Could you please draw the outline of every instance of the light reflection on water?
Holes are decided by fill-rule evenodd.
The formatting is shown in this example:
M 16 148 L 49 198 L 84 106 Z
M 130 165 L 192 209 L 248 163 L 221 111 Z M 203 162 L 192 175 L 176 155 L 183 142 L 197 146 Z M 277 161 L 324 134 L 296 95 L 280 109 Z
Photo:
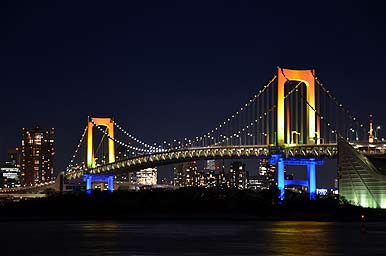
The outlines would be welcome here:
M 86 222 L 36 222 L 0 222 L 0 237 L 2 245 L 6 246 L 7 252 L 0 251 L 0 255 L 183 255 L 317 255 L 385 255 L 386 223 L 368 223 L 364 227 L 359 223 L 300 222 L 261 222 L 243 221 L 239 222 L 231 221 L 156 221 L 107 222 L 90 221 Z
M 337 251 L 335 247 L 335 239 L 334 229 L 335 223 L 323 222 L 274 222 L 270 228 L 264 232 L 270 236 L 270 242 L 268 246 L 270 254 L 275 255 L 330 255 L 337 255 Z

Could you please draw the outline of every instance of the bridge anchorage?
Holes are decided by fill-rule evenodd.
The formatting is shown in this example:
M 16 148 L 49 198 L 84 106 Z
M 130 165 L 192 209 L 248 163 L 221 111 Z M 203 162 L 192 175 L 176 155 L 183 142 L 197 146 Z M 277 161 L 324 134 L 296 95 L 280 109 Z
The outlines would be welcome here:
M 280 192 L 280 199 L 283 200 L 286 186 L 297 184 L 308 187 L 311 201 L 316 198 L 316 167 L 323 165 L 326 159 L 338 158 L 338 141 L 344 140 L 356 152 L 364 157 L 370 152 L 385 152 L 385 145 L 381 146 L 374 141 L 367 141 L 370 137 L 366 126 L 334 97 L 330 91 L 317 78 L 313 69 L 303 70 L 294 70 L 278 67 L 277 72 L 252 98 L 212 129 L 199 136 L 150 144 L 129 133 L 111 117 L 90 117 L 79 142 L 64 175 L 67 180 L 84 179 L 88 189 L 91 188 L 93 180 L 107 180 L 109 176 L 135 171 L 144 168 L 191 161 L 211 159 L 254 158 L 264 157 L 277 166 L 277 186 Z M 286 165 L 307 166 L 308 180 L 296 180 L 290 181 L 284 179 L 284 169 Z M 355 187 L 355 183 L 343 182 L 343 195 L 350 198 L 355 202 L 360 203 L 360 195 L 352 196 L 354 190 L 344 188 L 350 185 Z M 99 136 L 100 141 L 94 149 L 94 142 Z M 346 180 L 350 177 L 343 174 L 342 179 Z M 108 185 L 109 190 L 113 190 L 113 186 Z M 386 195 L 386 182 L 384 190 Z M 362 158 L 361 163 L 366 162 Z

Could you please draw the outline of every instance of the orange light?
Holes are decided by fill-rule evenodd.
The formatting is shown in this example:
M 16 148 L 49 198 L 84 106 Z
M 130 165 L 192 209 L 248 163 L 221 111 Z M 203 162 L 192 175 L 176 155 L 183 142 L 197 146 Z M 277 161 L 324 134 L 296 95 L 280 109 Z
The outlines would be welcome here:
M 93 129 L 94 123 L 99 126 L 103 126 L 107 127 L 108 133 L 108 135 L 112 138 L 114 138 L 114 128 L 113 119 L 111 118 L 99 118 L 89 117 L 88 123 L 88 127 L 87 148 L 87 167 L 90 168 L 95 168 L 96 166 L 94 154 L 93 143 Z M 108 142 L 109 159 L 109 163 L 111 163 L 115 162 L 115 156 L 114 141 L 110 139 Z
M 278 67 L 278 90 L 277 119 L 278 145 L 285 145 L 285 118 L 286 120 L 285 101 L 284 97 L 285 90 L 284 86 L 288 79 L 290 81 L 294 81 L 305 82 L 307 89 L 307 94 L 306 99 L 308 103 L 306 108 L 307 110 L 307 143 L 310 144 L 319 143 L 318 139 L 315 140 L 316 134 L 320 134 L 319 130 L 319 126 L 316 127 L 315 109 L 315 87 L 314 70 L 295 70 L 285 69 Z M 287 138 L 287 144 L 289 143 L 290 139 L 291 138 Z M 287 137 L 291 134 L 287 131 Z M 288 108 L 287 117 L 289 114 L 289 110 Z

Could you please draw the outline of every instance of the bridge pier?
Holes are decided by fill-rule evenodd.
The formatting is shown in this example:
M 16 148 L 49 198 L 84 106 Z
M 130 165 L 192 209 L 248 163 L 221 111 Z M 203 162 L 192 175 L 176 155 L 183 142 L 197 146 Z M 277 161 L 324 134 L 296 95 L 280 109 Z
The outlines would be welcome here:
M 279 198 L 280 200 L 284 200 L 285 194 L 285 183 L 284 166 L 284 162 L 282 158 L 280 158 L 277 163 L 277 168 L 278 176 L 277 181 L 278 179 Z
M 313 158 L 305 159 L 285 159 L 280 155 L 272 155 L 270 162 L 272 164 L 277 164 L 277 181 L 279 193 L 279 199 L 284 201 L 285 197 L 285 186 L 290 185 L 298 185 L 307 186 L 310 196 L 310 200 L 316 200 L 316 165 L 324 165 L 324 160 L 318 160 Z M 285 180 L 285 174 L 284 176 L 285 169 L 285 165 L 290 165 L 307 166 L 307 174 L 308 180 Z
M 310 195 L 310 200 L 315 200 L 316 198 L 316 166 L 315 161 L 311 161 L 307 163 L 308 184 L 308 188 Z
M 107 182 L 107 185 L 108 191 L 113 192 L 114 190 L 114 176 L 112 175 L 107 176 L 101 175 L 97 175 L 85 174 L 83 178 L 83 181 L 86 182 L 86 189 L 87 193 L 91 193 L 92 189 L 92 182 Z

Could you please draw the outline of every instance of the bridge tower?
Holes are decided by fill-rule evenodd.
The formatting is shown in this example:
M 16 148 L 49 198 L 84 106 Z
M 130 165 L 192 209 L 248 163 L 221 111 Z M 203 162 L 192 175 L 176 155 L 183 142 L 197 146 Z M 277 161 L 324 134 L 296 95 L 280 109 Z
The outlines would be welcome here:
M 303 82 L 306 86 L 306 95 L 305 99 L 306 109 L 306 140 L 304 144 L 320 144 L 320 116 L 316 117 L 316 98 L 314 70 L 294 70 L 278 67 L 277 116 L 277 138 L 278 146 L 288 146 L 294 142 L 292 142 L 291 119 L 290 106 L 285 104 L 285 83 L 289 81 L 294 81 Z M 311 200 L 316 200 L 316 165 L 321 165 L 325 162 L 314 159 L 283 159 L 283 157 L 280 153 L 279 155 L 273 155 L 270 161 L 277 164 L 277 174 L 278 188 L 280 192 L 279 199 L 284 200 L 285 185 L 300 185 L 307 186 L 309 191 Z M 307 166 L 307 180 L 285 180 L 284 175 L 284 169 L 285 165 L 300 165 Z M 303 138 L 304 134 L 299 133 L 299 131 L 293 131 Z
M 93 138 L 93 129 L 94 125 L 103 126 L 107 128 L 107 130 L 109 137 L 114 138 L 114 126 L 113 119 L 111 118 L 101 118 L 89 117 L 88 119 L 87 140 L 87 168 L 95 168 L 96 164 L 94 155 Z M 115 160 L 115 154 L 114 141 L 110 139 L 108 141 L 108 159 L 109 163 L 113 163 Z
M 315 80 L 314 76 L 315 72 L 314 70 L 294 70 L 278 67 L 278 78 L 277 111 L 277 138 L 278 146 L 282 146 L 286 144 L 291 144 L 291 140 L 290 117 L 291 113 L 289 108 L 285 109 L 285 83 L 288 81 L 297 81 L 305 83 L 306 87 L 306 99 L 307 103 L 306 110 L 306 115 L 307 139 L 305 144 L 319 144 L 320 130 L 320 122 L 319 118 L 316 118 L 315 112 L 316 108 L 315 91 Z M 303 134 L 299 135 L 303 137 Z

